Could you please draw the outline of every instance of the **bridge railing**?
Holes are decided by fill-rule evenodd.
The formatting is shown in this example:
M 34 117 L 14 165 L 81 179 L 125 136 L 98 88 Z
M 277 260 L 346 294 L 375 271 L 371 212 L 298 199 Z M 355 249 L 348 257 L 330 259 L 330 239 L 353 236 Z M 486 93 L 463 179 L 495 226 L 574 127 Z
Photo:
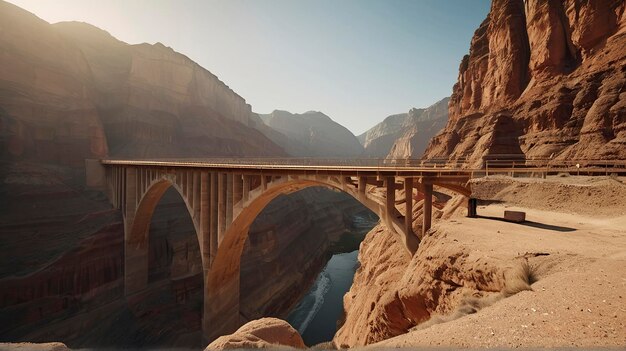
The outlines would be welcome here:
M 567 160 L 543 158 L 535 158 L 531 159 L 488 159 L 484 160 L 485 175 L 506 174 L 513 176 L 532 172 L 536 174 L 543 173 L 543 176 L 547 175 L 563 173 L 582 175 L 610 175 L 614 174 L 621 175 L 626 175 L 626 160 L 609 160 L 587 159 Z
M 464 159 L 460 160 L 450 161 L 446 159 L 433 159 L 425 160 L 409 158 L 402 159 L 364 158 L 355 158 L 351 159 L 339 158 L 317 158 L 313 157 L 297 158 L 248 157 L 235 157 L 231 158 L 215 157 L 209 158 L 160 159 L 142 159 L 141 162 L 169 163 L 167 162 L 178 163 L 201 164 L 258 166 L 268 167 L 275 166 L 307 166 L 350 167 L 389 168 L 400 168 L 404 167 L 425 168 L 461 168 L 465 163 Z M 138 160 L 130 160 L 116 159 L 115 162 L 132 162 Z
M 524 158 L 517 155 L 489 155 L 482 160 L 482 166 L 472 167 L 467 158 L 461 158 L 449 159 L 445 158 L 417 159 L 407 158 L 403 159 L 361 158 L 316 158 L 312 157 L 302 158 L 246 157 L 226 158 L 222 157 L 204 158 L 169 159 L 115 160 L 104 160 L 104 162 L 125 163 L 131 164 L 139 162 L 148 163 L 152 162 L 157 166 L 163 164 L 174 163 L 185 166 L 200 166 L 239 165 L 247 167 L 260 167 L 271 168 L 307 166 L 328 167 L 365 167 L 375 169 L 387 170 L 412 168 L 445 169 L 464 169 L 472 172 L 473 177 L 497 174 L 521 175 L 528 174 L 532 176 L 554 174 L 562 172 L 571 174 L 608 175 L 615 173 L 626 176 L 626 160 L 598 160 L 590 159 L 568 160 L 558 160 L 547 158 Z

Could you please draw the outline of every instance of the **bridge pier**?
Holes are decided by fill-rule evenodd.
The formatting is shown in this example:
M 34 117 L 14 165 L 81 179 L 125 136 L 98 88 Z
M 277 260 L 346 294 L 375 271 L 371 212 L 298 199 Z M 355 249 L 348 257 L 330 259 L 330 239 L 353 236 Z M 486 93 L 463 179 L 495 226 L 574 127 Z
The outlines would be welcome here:
M 427 231 L 431 228 L 432 214 L 432 204 L 433 184 L 425 182 L 423 185 L 424 200 L 423 205 L 423 219 L 422 234 L 422 238 L 424 237 Z
M 210 254 L 211 262 L 213 261 L 217 253 L 219 238 L 218 234 L 219 232 L 219 204 L 218 199 L 219 195 L 218 180 L 218 174 L 215 172 L 210 172 L 210 182 L 209 186 L 210 192 L 210 205 L 209 224 L 210 228 L 209 232 L 210 238 Z
M 404 178 L 405 204 L 405 231 L 407 235 L 414 236 L 412 220 L 413 220 L 413 178 Z
M 388 227 L 393 229 L 393 218 L 395 210 L 395 177 L 385 177 L 386 197 L 386 202 L 384 214 L 385 215 L 384 222 Z

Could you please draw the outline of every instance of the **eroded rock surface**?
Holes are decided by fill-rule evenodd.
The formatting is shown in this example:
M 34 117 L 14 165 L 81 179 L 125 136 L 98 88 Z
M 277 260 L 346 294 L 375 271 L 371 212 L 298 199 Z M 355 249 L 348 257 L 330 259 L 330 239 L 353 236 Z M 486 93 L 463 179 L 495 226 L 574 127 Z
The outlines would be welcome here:
M 449 107 L 450 118 L 444 130 L 432 140 L 425 154 L 426 158 L 449 157 L 455 159 L 466 157 L 474 164 L 479 164 L 483 157 L 494 154 L 514 154 L 529 157 L 552 157 L 560 159 L 624 159 L 626 155 L 626 92 L 624 86 L 626 79 L 626 46 L 624 2 L 607 0 L 587 1 L 493 0 L 489 15 L 476 31 L 472 40 L 469 54 L 464 57 L 460 65 L 458 82 L 454 86 Z
M 306 347 L 301 337 L 295 329 L 286 322 L 282 320 L 274 318 L 262 318 L 262 319 L 251 321 L 240 328 L 233 334 L 220 337 L 207 346 L 204 351 L 234 349 L 248 349 L 285 347 L 289 347 L 303 349 Z
M 499 292 L 504 286 L 504 271 L 502 267 L 480 253 L 468 250 L 465 244 L 458 241 L 448 240 L 445 232 L 436 230 L 422 241 L 416 254 L 412 258 L 397 240 L 395 235 L 380 224 L 368 234 L 362 244 L 359 253 L 360 265 L 355 275 L 353 284 L 350 290 L 344 297 L 344 309 L 347 315 L 333 342 L 338 347 L 354 347 L 367 345 L 406 333 L 415 326 L 429 319 L 432 314 L 446 314 L 454 310 L 466 294 L 473 294 L 480 297 Z M 440 217 L 443 213 L 436 210 L 436 217 Z

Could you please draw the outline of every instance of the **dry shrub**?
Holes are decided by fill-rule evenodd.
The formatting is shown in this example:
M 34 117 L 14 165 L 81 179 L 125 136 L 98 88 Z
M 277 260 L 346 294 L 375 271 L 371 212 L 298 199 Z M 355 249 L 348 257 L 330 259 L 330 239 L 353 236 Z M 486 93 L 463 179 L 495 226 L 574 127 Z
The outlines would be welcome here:
M 520 264 L 506 274 L 505 279 L 505 286 L 499 294 L 489 295 L 484 297 L 466 296 L 462 299 L 458 307 L 451 313 L 447 315 L 432 315 L 430 319 L 410 329 L 412 331 L 421 330 L 437 324 L 448 322 L 462 317 L 471 314 L 475 313 L 484 308 L 492 305 L 498 301 L 516 294 L 522 291 L 532 291 L 531 285 L 538 280 L 537 271 L 537 267 L 530 264 L 525 257 Z
M 520 265 L 506 275 L 505 287 L 502 291 L 503 297 L 510 297 L 522 291 L 532 290 L 531 285 L 537 281 L 536 267 L 530 264 L 526 258 L 523 258 Z

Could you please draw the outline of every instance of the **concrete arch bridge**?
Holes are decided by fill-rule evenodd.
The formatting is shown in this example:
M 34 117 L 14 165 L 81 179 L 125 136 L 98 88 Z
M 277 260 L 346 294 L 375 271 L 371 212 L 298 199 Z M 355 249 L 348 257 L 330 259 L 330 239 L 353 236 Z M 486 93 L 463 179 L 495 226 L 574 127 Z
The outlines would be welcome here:
M 109 160 L 86 160 L 88 186 L 102 188 L 115 208 L 121 210 L 124 218 L 125 266 L 125 295 L 130 296 L 144 290 L 148 284 L 148 235 L 152 215 L 163 194 L 171 187 L 175 188 L 183 199 L 194 225 L 201 253 L 204 281 L 203 336 L 209 340 L 234 331 L 240 326 L 239 299 L 240 260 L 250 225 L 265 206 L 278 196 L 314 186 L 322 186 L 346 192 L 378 215 L 382 222 L 395 233 L 408 251 L 414 254 L 419 244 L 419 236 L 413 233 L 411 216 L 404 216 L 396 209 L 396 190 L 403 189 L 410 194 L 415 188 L 424 194 L 423 232 L 431 227 L 433 185 L 440 186 L 469 197 L 471 193 L 468 183 L 474 171 L 460 168 L 425 167 L 353 161 L 331 162 L 304 160 L 232 159 L 194 160 Z M 415 201 L 410 195 L 404 202 L 405 213 L 411 214 Z

